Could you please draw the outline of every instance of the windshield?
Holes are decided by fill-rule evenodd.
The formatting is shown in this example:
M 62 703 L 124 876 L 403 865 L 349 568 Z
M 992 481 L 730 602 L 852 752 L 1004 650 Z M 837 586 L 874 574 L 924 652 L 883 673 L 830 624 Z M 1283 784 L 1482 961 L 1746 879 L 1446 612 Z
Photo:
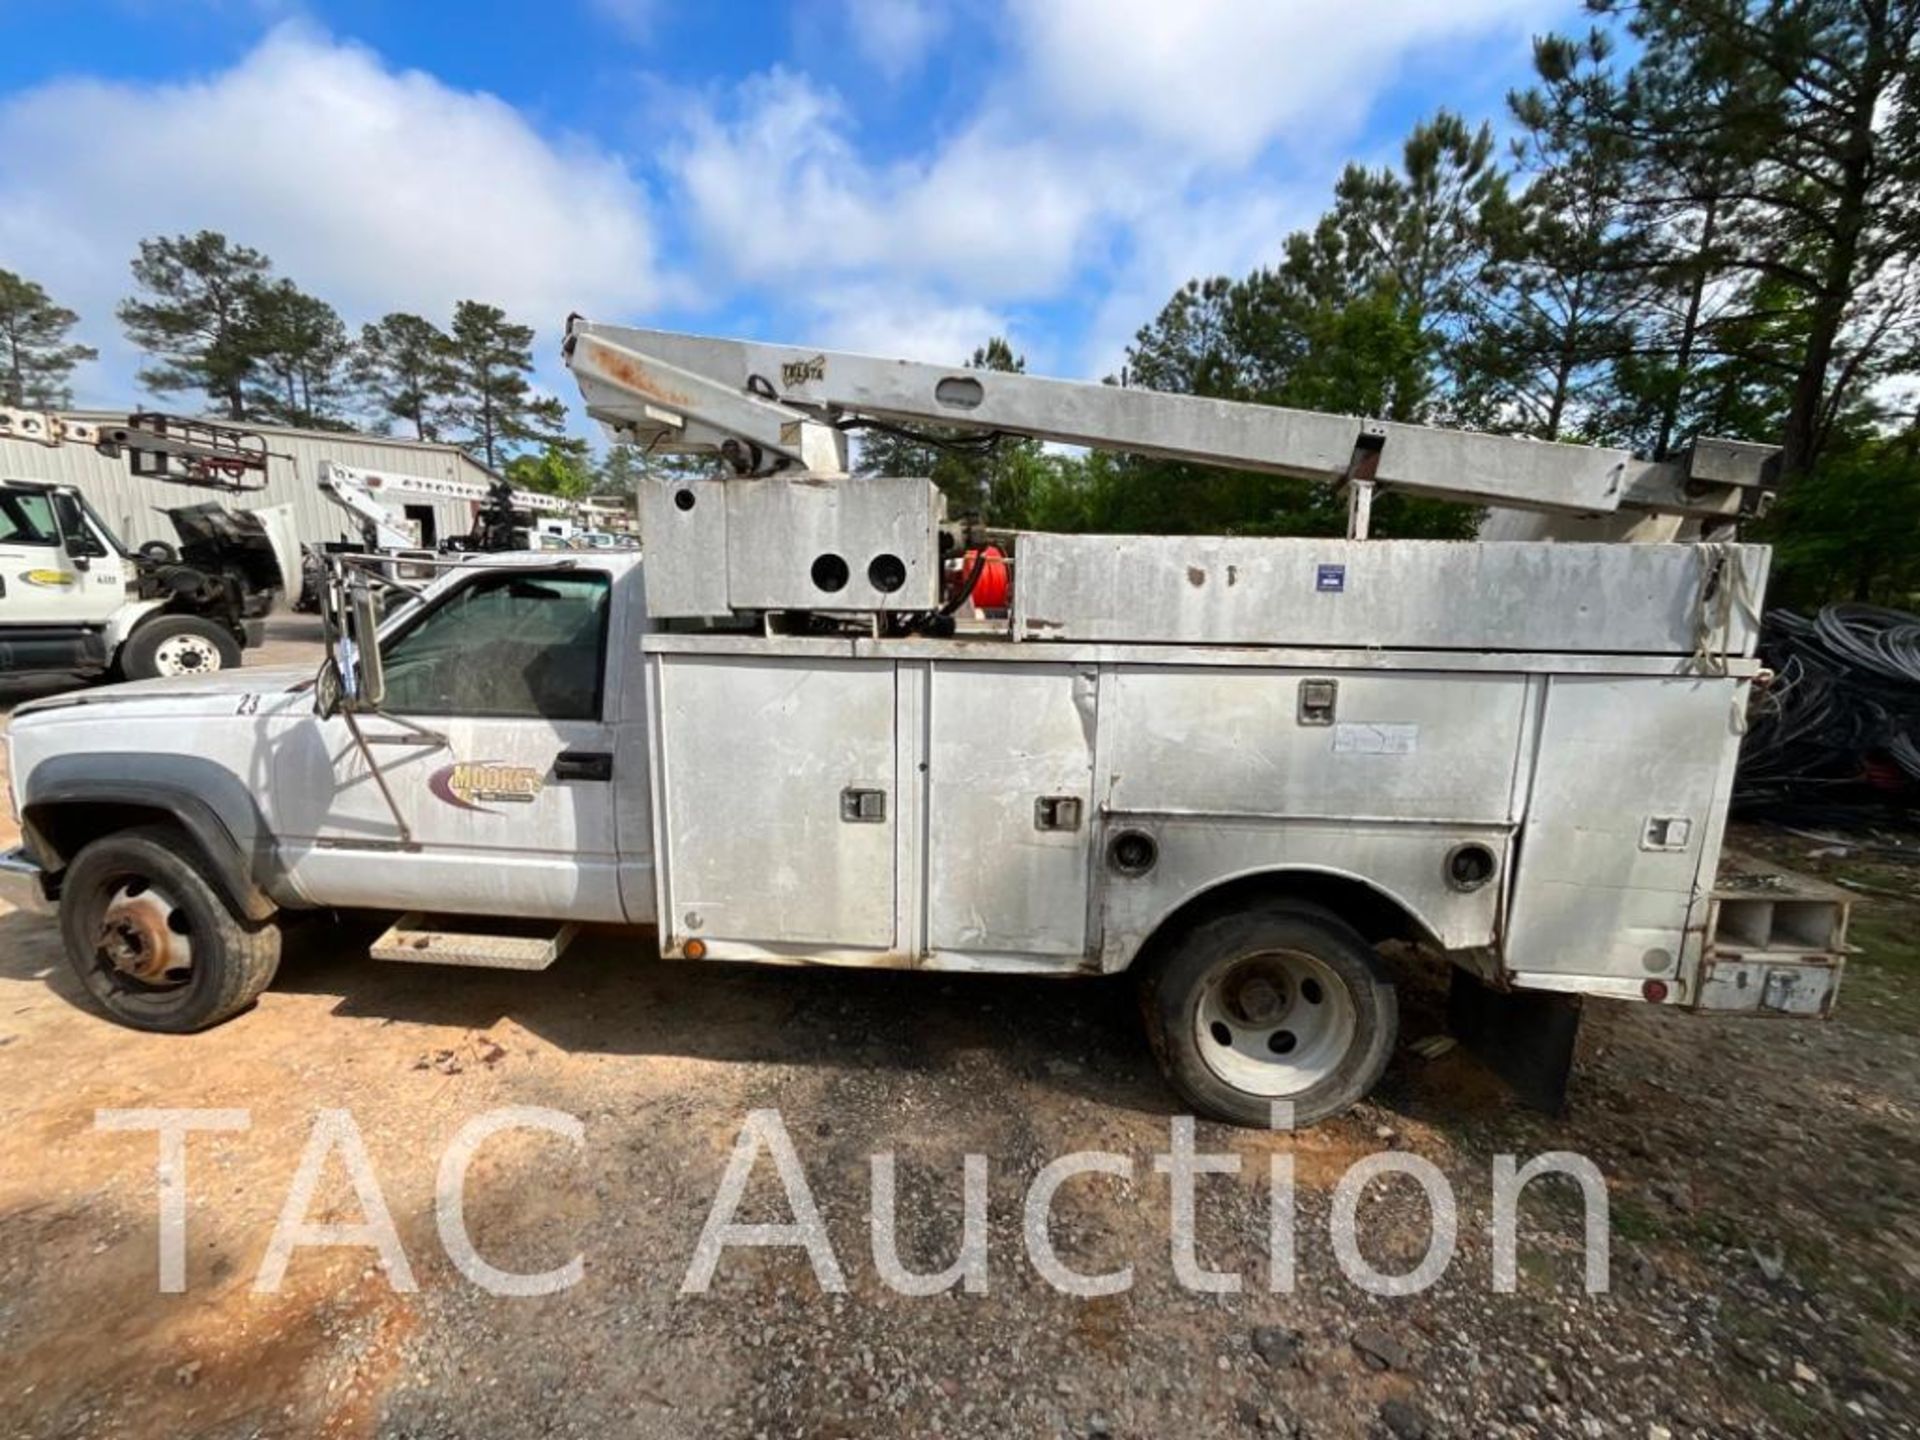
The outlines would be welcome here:
M 58 544 L 58 532 L 55 524 L 50 496 L 47 492 L 0 489 L 0 543 L 45 546 Z

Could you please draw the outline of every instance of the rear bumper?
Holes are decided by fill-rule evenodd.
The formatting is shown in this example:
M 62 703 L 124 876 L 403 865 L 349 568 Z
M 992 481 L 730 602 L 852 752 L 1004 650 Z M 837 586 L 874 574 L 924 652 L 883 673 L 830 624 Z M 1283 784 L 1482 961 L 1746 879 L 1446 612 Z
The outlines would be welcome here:
M 1843 956 L 1801 957 L 1728 955 L 1716 954 L 1705 967 L 1697 1006 L 1699 1010 L 1804 1018 L 1825 1018 L 1830 1016 L 1837 997 L 1844 964 Z
M 0 898 L 19 910 L 31 913 L 51 914 L 54 908 L 45 891 L 45 872 L 19 847 L 0 854 Z

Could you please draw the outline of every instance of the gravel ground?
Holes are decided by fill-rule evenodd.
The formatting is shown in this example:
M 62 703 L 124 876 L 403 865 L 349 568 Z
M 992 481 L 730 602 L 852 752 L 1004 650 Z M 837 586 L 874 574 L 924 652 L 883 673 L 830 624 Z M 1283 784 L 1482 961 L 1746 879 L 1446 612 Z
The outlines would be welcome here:
M 1698 1019 L 1629 1006 L 1590 1007 L 1568 1114 L 1555 1120 L 1519 1109 L 1467 1054 L 1401 1052 L 1375 1105 L 1298 1137 L 1198 1126 L 1199 1149 L 1237 1156 L 1241 1172 L 1199 1181 L 1201 1260 L 1245 1278 L 1238 1294 L 1195 1294 L 1176 1284 L 1168 1248 L 1169 1181 L 1152 1167 L 1173 1117 L 1123 985 L 660 964 L 634 935 L 594 935 L 544 974 L 508 975 L 381 966 L 364 958 L 366 928 L 304 927 L 258 1009 L 211 1033 L 179 1039 L 126 1032 L 88 1012 L 46 918 L 0 911 L 0 1404 L 7 1435 L 786 1436 L 1920 1436 L 1920 874 L 1843 855 L 1806 859 L 1809 842 L 1752 834 L 1745 842 L 1862 885 L 1856 957 L 1834 1022 L 1802 1025 Z M 1459 1254 L 1441 1282 L 1419 1295 L 1376 1299 L 1346 1283 L 1326 1238 L 1333 1186 L 1352 1161 L 1388 1149 L 1435 1163 L 1460 1197 Z M 845 1294 L 824 1294 L 799 1249 L 728 1250 L 706 1295 L 680 1290 L 742 1121 L 760 1107 L 781 1113 L 846 1279 Z M 276 1294 L 255 1293 L 256 1277 L 318 1114 L 351 1113 L 418 1288 L 398 1291 L 364 1246 L 301 1249 Z M 480 1254 L 503 1269 L 541 1271 L 582 1256 L 581 1283 L 541 1298 L 492 1296 L 456 1269 L 435 1225 L 435 1167 L 462 1123 L 503 1104 L 555 1107 L 582 1120 L 584 1143 L 519 1131 L 489 1141 L 469 1174 L 466 1220 Z M 1527 1191 L 1516 1294 L 1490 1290 L 1489 1193 L 1494 1156 L 1575 1149 L 1598 1164 L 1610 1188 L 1611 1291 L 1583 1292 L 1578 1192 L 1556 1181 Z M 881 1283 L 869 1234 L 870 1154 L 897 1154 L 901 1262 L 937 1271 L 957 1253 L 963 1157 L 988 1158 L 987 1289 L 908 1299 Z M 251 1128 L 188 1142 L 186 1292 L 159 1293 L 153 1136 L 97 1131 L 99 1108 L 244 1107 Z M 1088 1273 L 1132 1264 L 1132 1289 L 1094 1300 L 1060 1294 L 1030 1264 L 1021 1235 L 1022 1198 L 1048 1160 L 1084 1148 L 1131 1157 L 1132 1177 L 1083 1176 L 1060 1189 L 1051 1233 L 1062 1260 Z M 1410 1269 L 1427 1246 L 1426 1208 L 1411 1181 L 1379 1182 L 1358 1212 L 1363 1255 L 1385 1270 Z M 1270 1162 L 1290 1156 L 1297 1175 L 1297 1284 L 1272 1294 L 1266 1273 Z M 312 1219 L 357 1224 L 364 1210 L 336 1156 L 311 1202 Z M 746 1191 L 742 1220 L 783 1221 L 787 1207 L 764 1157 Z M 264 660 L 314 655 L 310 623 L 279 621 Z M 1415 996 L 1404 1039 L 1436 1033 L 1434 1010 Z

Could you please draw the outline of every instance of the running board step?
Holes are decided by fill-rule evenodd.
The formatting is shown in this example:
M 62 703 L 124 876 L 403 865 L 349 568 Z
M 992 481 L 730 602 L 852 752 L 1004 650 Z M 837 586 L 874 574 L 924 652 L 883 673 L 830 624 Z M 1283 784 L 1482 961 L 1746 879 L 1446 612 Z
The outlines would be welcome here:
M 402 915 L 370 948 L 371 958 L 388 961 L 518 970 L 542 970 L 551 966 L 576 935 L 578 925 L 570 922 L 556 925 L 550 921 L 525 922 L 428 916 L 418 911 Z

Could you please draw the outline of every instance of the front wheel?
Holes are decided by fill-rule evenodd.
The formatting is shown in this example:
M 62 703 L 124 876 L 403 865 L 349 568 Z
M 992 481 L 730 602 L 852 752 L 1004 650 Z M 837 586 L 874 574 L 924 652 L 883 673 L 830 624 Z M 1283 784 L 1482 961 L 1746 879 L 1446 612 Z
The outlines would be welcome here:
M 1172 1087 L 1199 1113 L 1236 1124 L 1269 1126 L 1275 1101 L 1291 1102 L 1294 1127 L 1310 1125 L 1347 1109 L 1371 1092 L 1391 1056 L 1398 1029 L 1397 993 L 1378 955 L 1350 926 L 1318 906 L 1274 904 L 1207 920 L 1186 933 L 1146 978 L 1142 1003 L 1151 1042 Z
M 242 661 L 242 650 L 230 630 L 203 617 L 162 613 L 143 621 L 123 645 L 117 666 L 122 677 L 131 680 L 188 676 L 238 667 Z
M 88 843 L 63 875 L 58 919 L 69 964 L 91 996 L 114 1019 L 133 1028 L 166 1033 L 189 1033 L 217 1024 L 249 1006 L 272 980 L 279 959 L 281 935 L 274 924 L 250 927 L 234 917 L 192 858 L 192 845 L 179 830 L 157 826 L 119 832 Z

